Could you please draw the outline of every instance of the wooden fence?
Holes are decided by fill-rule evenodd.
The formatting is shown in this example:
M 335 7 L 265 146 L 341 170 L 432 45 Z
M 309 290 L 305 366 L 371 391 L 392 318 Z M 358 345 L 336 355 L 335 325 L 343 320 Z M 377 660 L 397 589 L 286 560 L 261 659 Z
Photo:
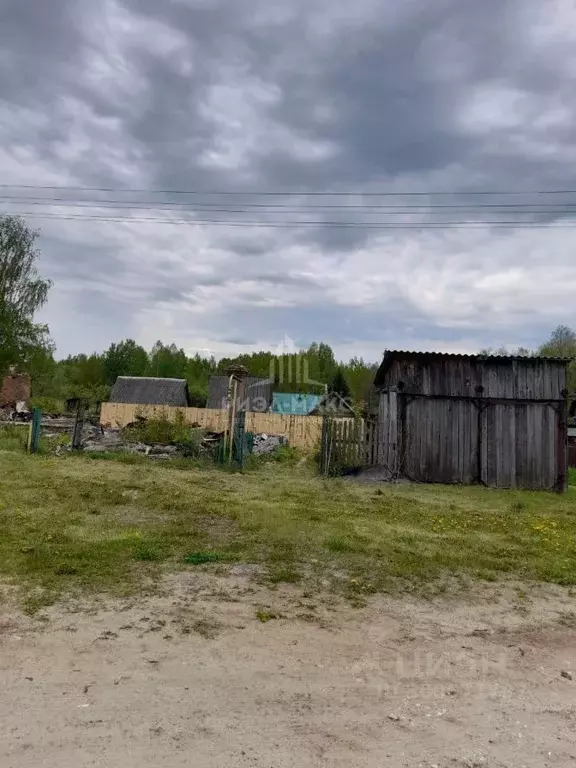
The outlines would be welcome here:
M 190 408 L 112 403 L 104 403 L 101 407 L 100 423 L 105 426 L 123 427 L 135 421 L 138 415 L 149 419 L 161 419 L 176 420 L 178 413 L 189 425 L 196 425 L 217 432 L 224 432 L 228 423 L 228 413 L 224 409 Z M 313 451 L 321 445 L 323 416 L 307 416 L 270 413 L 246 412 L 245 431 L 261 434 L 282 435 L 287 436 L 289 445 L 304 451 Z M 337 421 L 354 423 L 354 419 L 333 419 Z
M 365 468 L 377 465 L 378 443 L 378 426 L 376 422 L 359 419 L 342 419 L 325 417 L 322 430 L 321 459 L 321 472 L 326 475 L 333 474 L 341 474 L 354 469 Z

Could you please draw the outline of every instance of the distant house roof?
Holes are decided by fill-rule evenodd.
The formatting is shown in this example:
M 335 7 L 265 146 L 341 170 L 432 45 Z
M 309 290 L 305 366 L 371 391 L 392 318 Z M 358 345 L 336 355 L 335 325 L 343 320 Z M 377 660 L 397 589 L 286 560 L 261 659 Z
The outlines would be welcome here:
M 284 414 L 301 415 L 309 415 L 320 403 L 323 396 L 307 393 L 273 393 L 272 400 L 272 412 Z
M 149 405 L 161 405 L 185 407 L 189 405 L 190 399 L 187 382 L 185 379 L 147 377 L 129 377 L 119 376 L 114 384 L 110 397 L 110 402 Z
M 338 415 L 351 417 L 355 415 L 354 409 L 346 399 L 336 392 L 331 392 L 322 396 L 318 404 L 314 407 L 310 413 L 312 415 Z
M 270 405 L 272 397 L 272 383 L 270 379 L 247 376 L 239 381 L 237 387 L 237 407 L 247 411 L 267 411 Z M 214 375 L 210 377 L 208 389 L 207 408 L 216 409 L 225 409 L 226 405 L 230 375 Z

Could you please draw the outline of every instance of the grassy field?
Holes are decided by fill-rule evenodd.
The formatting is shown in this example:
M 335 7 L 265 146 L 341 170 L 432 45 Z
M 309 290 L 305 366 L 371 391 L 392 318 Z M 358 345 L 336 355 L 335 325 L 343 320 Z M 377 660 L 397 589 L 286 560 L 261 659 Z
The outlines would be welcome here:
M 32 610 L 72 591 L 128 594 L 153 584 L 164 572 L 202 567 L 217 568 L 229 563 L 253 563 L 261 566 L 262 577 L 271 583 L 298 582 L 308 591 L 321 583 L 354 598 L 379 590 L 414 589 L 440 589 L 468 582 L 470 578 L 493 580 L 505 577 L 569 584 L 576 584 L 576 488 L 565 494 L 496 491 L 478 487 L 361 484 L 340 479 L 323 480 L 315 475 L 311 465 L 269 463 L 252 472 L 234 474 L 213 468 L 198 469 L 183 460 L 178 468 L 139 460 L 95 460 L 85 456 L 49 457 L 0 450 L 0 574 L 20 586 L 24 606 Z

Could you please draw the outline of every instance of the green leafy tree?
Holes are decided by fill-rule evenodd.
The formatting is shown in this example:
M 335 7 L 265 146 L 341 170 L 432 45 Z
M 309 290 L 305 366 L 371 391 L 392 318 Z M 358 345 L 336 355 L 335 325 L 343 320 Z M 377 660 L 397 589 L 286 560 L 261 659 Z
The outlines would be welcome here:
M 209 380 L 210 376 L 216 372 L 217 368 L 217 364 L 214 357 L 203 357 L 197 353 L 194 356 L 187 359 L 186 370 L 186 377 L 188 384 L 191 400 L 191 404 L 196 407 L 205 407 L 207 401 Z
M 131 339 L 112 344 L 104 354 L 103 359 L 103 367 L 105 380 L 108 385 L 113 385 L 119 376 L 144 376 L 148 366 L 149 360 L 146 350 Z
M 344 372 L 341 367 L 338 367 L 329 383 L 329 390 L 338 394 L 345 399 L 351 399 L 351 391 Z
M 183 349 L 177 348 L 175 344 L 165 345 L 159 340 L 152 349 L 147 371 L 147 375 L 155 377 L 166 378 L 185 378 L 187 366 L 187 358 Z
M 551 334 L 548 340 L 542 344 L 538 350 L 539 354 L 552 357 L 576 357 L 576 333 L 566 325 L 559 325 Z
M 346 378 L 350 387 L 351 393 L 354 401 L 367 403 L 376 397 L 373 384 L 378 365 L 365 362 L 362 357 L 354 357 L 343 367 L 346 373 Z
M 104 359 L 102 355 L 95 354 L 89 355 L 81 354 L 74 356 L 69 356 L 62 364 L 66 372 L 66 391 L 64 397 L 80 397 L 93 402 L 107 400 L 111 388 L 106 383 L 104 367 Z
M 35 348 L 47 344 L 48 330 L 46 326 L 34 323 L 34 314 L 45 304 L 50 286 L 50 281 L 41 278 L 35 266 L 40 252 L 34 247 L 38 233 L 29 228 L 22 218 L 15 216 L 0 216 L 0 375 L 4 374 L 10 365 L 26 363 Z
M 565 325 L 559 325 L 551 334 L 548 340 L 541 345 L 538 350 L 538 354 L 545 356 L 570 358 L 571 362 L 568 364 L 567 381 L 568 390 L 576 392 L 576 333 L 572 329 Z

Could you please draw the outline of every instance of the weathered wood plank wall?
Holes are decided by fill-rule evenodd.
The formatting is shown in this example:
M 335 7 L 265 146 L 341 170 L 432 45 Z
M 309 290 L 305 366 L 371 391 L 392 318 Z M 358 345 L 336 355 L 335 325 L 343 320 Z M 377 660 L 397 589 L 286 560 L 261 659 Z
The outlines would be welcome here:
M 464 483 L 481 482 L 492 487 L 561 490 L 562 468 L 565 463 L 562 406 L 557 403 L 486 402 L 482 400 L 419 397 L 392 392 L 382 392 L 380 406 L 378 463 L 392 475 L 403 476 L 420 482 Z M 398 403 L 392 410 L 391 402 Z
M 502 487 L 540 489 L 554 489 L 558 479 L 559 461 L 563 458 L 558 456 L 558 440 L 560 413 L 553 405 L 544 403 L 512 404 L 495 404 L 487 406 L 481 414 L 482 432 L 482 441 L 485 458 L 481 467 L 481 482 L 491 486 Z
M 465 401 L 416 398 L 412 399 L 399 396 L 403 402 L 404 416 L 401 427 L 402 435 L 398 438 L 401 445 L 401 473 L 411 479 L 424 482 L 470 483 L 477 479 L 479 471 L 478 450 L 478 411 L 473 403 Z
M 398 442 L 401 435 L 399 431 L 398 418 L 397 395 L 396 391 L 391 390 L 381 394 L 379 405 L 378 424 L 379 428 L 378 435 L 377 464 L 387 471 L 390 478 L 396 477 L 399 468 L 398 451 Z
M 138 414 L 150 419 L 165 418 L 174 422 L 178 413 L 182 414 L 187 423 L 194 424 L 217 432 L 224 431 L 227 425 L 227 411 L 220 409 L 196 408 L 182 408 L 111 403 L 103 403 L 101 409 L 100 424 L 122 427 L 135 421 Z M 283 414 L 247 412 L 245 428 L 247 432 L 264 433 L 276 435 L 286 435 L 291 446 L 307 451 L 316 449 L 320 445 L 323 416 L 306 416 Z M 354 421 L 351 419 L 340 419 L 344 421 Z
M 404 392 L 416 394 L 455 397 L 478 397 L 480 387 L 482 397 L 527 400 L 563 400 L 566 383 L 565 365 L 551 360 L 528 358 L 521 360 L 491 362 L 487 360 L 450 358 L 433 360 L 426 362 L 417 359 L 395 360 L 387 374 L 383 389 L 396 388 L 401 382 Z

